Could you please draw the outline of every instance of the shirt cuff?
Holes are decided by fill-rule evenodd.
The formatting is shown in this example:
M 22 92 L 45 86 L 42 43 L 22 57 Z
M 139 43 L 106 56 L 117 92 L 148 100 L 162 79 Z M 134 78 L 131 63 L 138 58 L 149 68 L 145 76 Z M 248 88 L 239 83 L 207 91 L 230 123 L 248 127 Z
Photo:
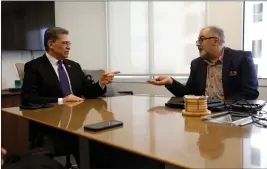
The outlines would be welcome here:
M 105 85 L 102 86 L 100 83 L 101 82 L 98 82 L 99 86 L 103 89 L 105 88 Z
M 63 98 L 58 98 L 58 104 L 63 104 Z
M 165 85 L 166 88 L 169 89 L 171 88 L 174 82 L 174 79 L 171 77 L 173 81 L 172 84 Z

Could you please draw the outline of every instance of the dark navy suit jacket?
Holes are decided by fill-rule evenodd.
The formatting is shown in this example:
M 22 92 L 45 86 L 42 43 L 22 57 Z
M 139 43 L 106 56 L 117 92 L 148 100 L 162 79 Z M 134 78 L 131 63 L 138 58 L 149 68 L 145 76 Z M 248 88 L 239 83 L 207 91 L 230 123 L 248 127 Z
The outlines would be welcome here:
M 235 50 L 225 47 L 224 49 L 223 64 L 222 79 L 224 95 L 225 99 L 257 99 L 259 94 L 258 89 L 258 82 L 257 75 L 252 57 L 251 52 L 247 51 Z M 172 85 L 164 86 L 177 97 L 182 97 L 189 94 L 192 95 L 205 95 L 206 82 L 207 72 L 207 64 L 202 57 L 198 57 L 191 62 L 191 70 L 188 81 L 187 80 L 186 86 L 174 80 Z
M 23 104 L 32 103 L 56 103 L 58 100 L 58 98 L 64 98 L 63 94 L 61 90 L 60 83 L 56 74 L 53 68 L 46 55 L 40 57 L 30 61 L 25 64 L 24 72 L 24 76 L 22 88 L 21 99 Z M 72 90 L 74 95 L 79 97 L 83 96 L 88 99 L 91 98 L 96 98 L 103 95 L 107 91 L 105 86 L 104 90 L 100 87 L 98 83 L 94 83 L 86 77 L 79 64 L 66 58 L 63 62 L 68 73 L 71 84 Z

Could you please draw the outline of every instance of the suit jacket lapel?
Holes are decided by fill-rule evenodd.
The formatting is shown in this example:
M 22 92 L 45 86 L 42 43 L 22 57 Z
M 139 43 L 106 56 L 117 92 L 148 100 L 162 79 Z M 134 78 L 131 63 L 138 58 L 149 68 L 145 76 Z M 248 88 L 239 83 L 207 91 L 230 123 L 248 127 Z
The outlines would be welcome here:
M 46 77 L 49 78 L 49 79 L 51 83 L 52 84 L 56 84 L 57 87 L 60 92 L 61 90 L 60 83 L 56 73 L 53 67 L 45 54 L 42 56 L 44 61 L 43 62 L 43 66 L 42 64 L 43 68 L 41 69 L 45 70 Z
M 231 57 L 232 57 L 230 52 L 228 48 L 225 48 L 224 51 L 223 62 L 223 66 L 222 81 L 223 85 L 224 95 L 228 95 L 225 93 L 227 88 L 229 77 L 229 71 L 231 64 Z
M 199 71 L 203 73 L 201 75 L 200 73 L 199 79 L 200 77 L 199 82 L 201 86 L 200 87 L 200 89 L 203 89 L 202 92 L 203 95 L 205 95 L 206 84 L 207 74 L 207 64 L 204 60 L 203 58 L 201 65 L 201 69 L 200 67 L 199 70 L 205 70 L 202 72 L 203 71 Z

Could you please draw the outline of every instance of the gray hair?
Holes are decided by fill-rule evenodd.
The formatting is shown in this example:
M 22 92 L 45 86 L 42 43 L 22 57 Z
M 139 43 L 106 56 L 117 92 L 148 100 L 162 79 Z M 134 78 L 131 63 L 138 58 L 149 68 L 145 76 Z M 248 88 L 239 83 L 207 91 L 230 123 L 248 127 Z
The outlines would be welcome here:
M 56 41 L 58 38 L 60 34 L 69 34 L 69 31 L 63 28 L 59 27 L 52 27 L 50 28 L 49 28 L 45 31 L 44 36 L 44 46 L 46 50 L 48 50 L 48 46 L 47 43 L 49 40 Z
M 220 28 L 216 26 L 208 26 L 204 28 L 201 30 L 205 29 L 209 29 L 209 30 L 213 35 L 217 35 L 220 39 L 220 45 L 223 46 L 224 46 L 225 42 L 225 38 L 224 31 Z

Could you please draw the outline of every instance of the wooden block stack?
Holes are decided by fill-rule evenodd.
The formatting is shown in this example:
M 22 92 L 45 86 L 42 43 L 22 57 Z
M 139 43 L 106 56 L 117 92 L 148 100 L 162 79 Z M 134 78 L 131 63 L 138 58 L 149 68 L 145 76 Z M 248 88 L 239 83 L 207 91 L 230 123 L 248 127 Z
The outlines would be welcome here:
M 211 113 L 208 109 L 207 102 L 207 97 L 205 96 L 195 96 L 187 95 L 185 96 L 184 97 L 184 105 L 185 109 L 182 112 L 183 115 L 192 116 L 202 116 L 207 115 Z

